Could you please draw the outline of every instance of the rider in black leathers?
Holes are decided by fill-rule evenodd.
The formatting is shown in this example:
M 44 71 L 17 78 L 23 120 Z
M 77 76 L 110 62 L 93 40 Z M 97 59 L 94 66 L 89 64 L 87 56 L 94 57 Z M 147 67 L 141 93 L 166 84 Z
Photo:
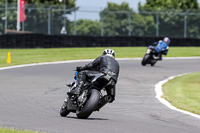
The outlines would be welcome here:
M 114 101 L 115 99 L 115 87 L 118 79 L 119 71 L 119 65 L 117 61 L 115 59 L 115 54 L 113 50 L 111 49 L 105 49 L 102 55 L 94 60 L 94 61 L 82 67 L 83 66 L 78 66 L 75 71 L 79 71 L 78 76 L 78 84 L 75 90 L 73 90 L 67 94 L 75 94 L 79 95 L 84 84 L 87 78 L 90 78 L 90 75 L 93 74 L 102 73 L 105 75 L 102 79 L 103 82 L 100 83 L 105 85 L 101 85 L 104 86 L 109 82 L 111 82 L 111 84 L 110 85 L 105 87 L 106 91 L 107 91 L 107 95 L 111 96 L 111 98 L 109 101 L 110 103 Z M 108 77 L 107 78 L 103 78 L 106 77 Z M 109 80 L 108 78 L 109 77 Z

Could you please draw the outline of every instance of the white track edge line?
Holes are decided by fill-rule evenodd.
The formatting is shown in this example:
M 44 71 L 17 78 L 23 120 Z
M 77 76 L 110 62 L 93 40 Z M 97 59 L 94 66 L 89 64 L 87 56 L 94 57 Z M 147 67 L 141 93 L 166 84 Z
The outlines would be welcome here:
M 51 62 L 37 63 L 30 64 L 18 65 L 13 66 L 5 67 L 0 68 L 0 70 L 4 70 L 9 69 L 18 68 L 31 66 L 42 65 L 55 64 L 68 63 L 83 62 L 89 61 L 93 61 L 93 59 L 88 59 L 84 60 L 75 60 L 61 61 Z M 164 57 L 164 61 L 166 59 L 200 59 L 200 57 Z M 118 60 L 140 60 L 143 58 L 115 58 Z
M 171 109 L 187 114 L 188 114 L 197 118 L 200 118 L 200 116 L 196 114 L 191 113 L 183 110 L 178 109 L 170 104 L 169 102 L 162 98 L 161 97 L 163 94 L 162 89 L 162 85 L 175 77 L 177 76 L 171 76 L 173 77 L 169 77 L 169 78 L 159 82 L 159 83 L 155 85 L 156 97 L 159 101 Z M 85 60 L 77 60 L 63 61 L 51 62 L 37 63 L 21 65 L 12 66 L 8 67 L 4 67 L 0 68 L 0 70 L 4 70 L 9 69 L 25 67 L 31 66 L 42 65 L 54 64 L 69 63 L 82 62 L 89 61 L 93 61 L 93 59 L 89 59 Z M 200 59 L 200 57 L 166 57 L 163 59 Z M 118 60 L 140 60 L 143 58 L 115 58 Z
M 162 97 L 163 93 L 162 88 L 163 84 L 167 83 L 168 81 L 175 78 L 176 77 L 177 77 L 188 74 L 190 73 L 183 73 L 185 74 L 181 74 L 173 76 L 170 77 L 157 83 L 155 86 L 156 97 L 154 98 L 157 98 L 161 103 L 165 105 L 169 108 L 176 111 L 192 116 L 200 119 L 200 115 L 195 114 L 184 110 L 179 109 L 172 105 L 168 101 L 163 98 Z

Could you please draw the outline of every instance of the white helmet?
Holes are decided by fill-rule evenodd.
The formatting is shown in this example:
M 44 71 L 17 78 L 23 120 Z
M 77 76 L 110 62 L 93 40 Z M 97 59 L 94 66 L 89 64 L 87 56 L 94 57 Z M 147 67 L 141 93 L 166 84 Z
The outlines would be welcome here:
M 105 55 L 109 56 L 113 58 L 115 58 L 115 54 L 114 50 L 110 49 L 105 49 L 102 55 Z

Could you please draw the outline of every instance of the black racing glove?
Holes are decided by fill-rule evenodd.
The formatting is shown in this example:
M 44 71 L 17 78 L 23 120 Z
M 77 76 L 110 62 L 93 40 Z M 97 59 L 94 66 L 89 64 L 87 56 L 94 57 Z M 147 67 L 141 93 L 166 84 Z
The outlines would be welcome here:
M 77 70 L 78 72 L 83 70 L 83 67 L 81 66 L 77 66 L 76 68 L 76 72 Z

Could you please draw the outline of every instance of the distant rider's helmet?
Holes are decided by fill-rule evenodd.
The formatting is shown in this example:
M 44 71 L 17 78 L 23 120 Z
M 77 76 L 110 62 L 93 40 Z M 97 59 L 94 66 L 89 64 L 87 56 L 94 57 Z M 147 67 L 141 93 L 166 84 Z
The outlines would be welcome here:
M 110 49 L 105 49 L 102 55 L 105 55 L 109 56 L 113 58 L 115 58 L 115 54 L 114 50 Z
M 170 42 L 170 39 L 168 37 L 164 37 L 163 41 L 167 43 L 169 46 Z

